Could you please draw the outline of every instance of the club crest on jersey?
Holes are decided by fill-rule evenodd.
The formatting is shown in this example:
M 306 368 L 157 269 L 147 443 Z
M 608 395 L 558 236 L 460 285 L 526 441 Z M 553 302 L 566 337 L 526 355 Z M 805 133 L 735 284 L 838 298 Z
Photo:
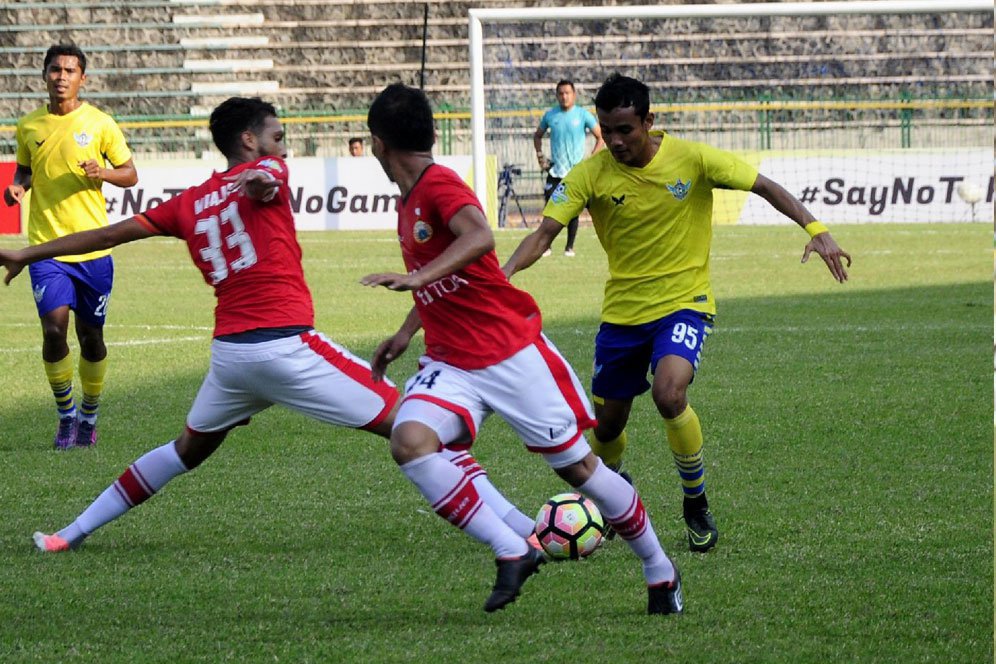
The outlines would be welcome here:
M 560 183 L 553 192 L 550 197 L 556 204 L 565 203 L 568 199 L 566 192 L 566 187 L 564 183 Z
M 668 190 L 674 197 L 676 199 L 680 201 L 685 199 L 690 190 L 692 183 L 691 179 L 687 183 L 683 183 L 679 177 L 674 185 L 665 183 L 665 185 Z
M 413 226 L 413 237 L 417 243 L 423 243 L 429 240 L 433 235 L 433 231 L 431 225 L 421 220 L 417 220 Z
M 74 138 L 78 146 L 82 148 L 86 148 L 90 144 L 92 137 L 84 131 L 80 133 L 73 133 Z
M 268 168 L 277 172 L 282 172 L 282 168 L 279 162 L 273 159 L 264 159 L 257 164 L 261 167 Z

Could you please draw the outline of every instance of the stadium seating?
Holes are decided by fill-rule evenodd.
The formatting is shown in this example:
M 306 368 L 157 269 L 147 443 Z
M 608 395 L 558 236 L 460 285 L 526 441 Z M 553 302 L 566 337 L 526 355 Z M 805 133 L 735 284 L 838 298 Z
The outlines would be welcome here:
M 45 97 L 39 78 L 42 54 L 52 42 L 76 40 L 90 57 L 86 96 L 118 116 L 197 116 L 231 94 L 259 94 L 278 101 L 285 113 L 358 113 L 374 93 L 391 81 L 419 84 L 422 61 L 423 10 L 428 7 L 425 89 L 454 108 L 468 107 L 467 10 L 471 7 L 514 7 L 591 4 L 565 1 L 435 0 L 404 2 L 380 0 L 240 0 L 236 3 L 208 0 L 16 2 L 0 2 L 0 91 L 0 120 L 9 121 L 37 106 Z M 780 53 L 784 41 L 768 38 L 785 32 L 778 19 L 755 18 L 723 23 L 709 35 L 689 21 L 671 21 L 665 35 L 636 20 L 606 22 L 598 26 L 599 66 L 578 66 L 591 60 L 592 38 L 578 37 L 576 27 L 567 21 L 518 26 L 514 34 L 495 29 L 486 33 L 492 54 L 486 57 L 486 83 L 502 90 L 501 102 L 513 107 L 544 106 L 551 102 L 551 82 L 569 76 L 591 91 L 610 69 L 623 69 L 641 77 L 672 101 L 756 98 L 760 91 L 785 97 L 820 94 L 821 82 L 853 81 L 855 88 L 889 95 L 901 85 L 961 87 L 976 98 L 991 89 L 992 15 L 953 15 L 933 18 L 928 26 L 911 20 L 895 26 L 882 17 L 829 17 L 810 21 L 792 45 L 803 52 Z M 848 52 L 866 53 L 839 58 L 826 55 L 825 44 L 856 43 Z M 945 39 L 957 36 L 978 46 L 945 54 Z M 897 63 L 915 53 L 920 66 L 914 78 Z M 880 52 L 878 45 L 888 32 L 892 51 L 899 38 L 907 53 Z M 780 81 L 799 77 L 812 83 L 805 88 L 780 86 Z M 0 133 L 0 151 L 7 152 L 10 142 Z M 645 4 L 644 0 L 622 0 L 613 4 Z

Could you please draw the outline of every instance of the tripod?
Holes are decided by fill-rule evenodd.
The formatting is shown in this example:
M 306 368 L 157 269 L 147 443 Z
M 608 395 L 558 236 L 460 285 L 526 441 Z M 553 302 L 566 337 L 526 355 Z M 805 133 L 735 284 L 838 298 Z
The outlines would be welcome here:
M 509 198 L 513 199 L 518 209 L 521 219 L 522 227 L 527 229 L 528 225 L 512 181 L 513 175 L 521 175 L 521 169 L 511 164 L 504 164 L 498 179 L 498 186 L 500 193 L 500 203 L 498 213 L 498 228 L 505 228 L 507 219 Z

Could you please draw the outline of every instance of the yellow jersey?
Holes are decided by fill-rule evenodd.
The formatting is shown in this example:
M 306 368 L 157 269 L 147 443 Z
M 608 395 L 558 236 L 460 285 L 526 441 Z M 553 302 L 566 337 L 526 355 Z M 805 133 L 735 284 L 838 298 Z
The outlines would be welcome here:
M 17 150 L 16 162 L 32 170 L 27 230 L 29 244 L 34 245 L 66 235 L 107 225 L 106 202 L 101 189 L 101 182 L 87 177 L 79 163 L 93 158 L 102 165 L 108 162 L 117 167 L 131 159 L 131 153 L 120 129 L 110 116 L 83 101 L 77 109 L 65 115 L 54 115 L 44 106 L 22 117 L 16 127 Z M 62 262 L 79 262 L 109 255 L 110 249 L 79 256 L 59 257 Z
M 651 131 L 652 135 L 661 137 L 661 145 L 650 163 L 640 169 L 618 163 L 608 150 L 602 150 L 574 167 L 552 194 L 542 213 L 565 225 L 587 206 L 597 235 L 608 258 L 609 278 L 605 286 L 601 320 L 622 325 L 636 325 L 656 320 L 684 308 L 715 315 L 716 308 L 710 281 L 709 264 L 712 234 L 713 188 L 724 188 L 749 191 L 757 178 L 757 170 L 734 154 L 707 145 L 675 138 L 662 131 Z

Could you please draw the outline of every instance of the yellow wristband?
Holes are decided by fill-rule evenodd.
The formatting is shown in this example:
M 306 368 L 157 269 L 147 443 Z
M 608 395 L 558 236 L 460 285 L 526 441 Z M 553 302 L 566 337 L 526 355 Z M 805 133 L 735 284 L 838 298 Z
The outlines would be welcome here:
M 804 229 L 809 235 L 812 238 L 819 234 L 829 232 L 829 229 L 822 223 L 818 221 L 814 221 L 805 225 Z

